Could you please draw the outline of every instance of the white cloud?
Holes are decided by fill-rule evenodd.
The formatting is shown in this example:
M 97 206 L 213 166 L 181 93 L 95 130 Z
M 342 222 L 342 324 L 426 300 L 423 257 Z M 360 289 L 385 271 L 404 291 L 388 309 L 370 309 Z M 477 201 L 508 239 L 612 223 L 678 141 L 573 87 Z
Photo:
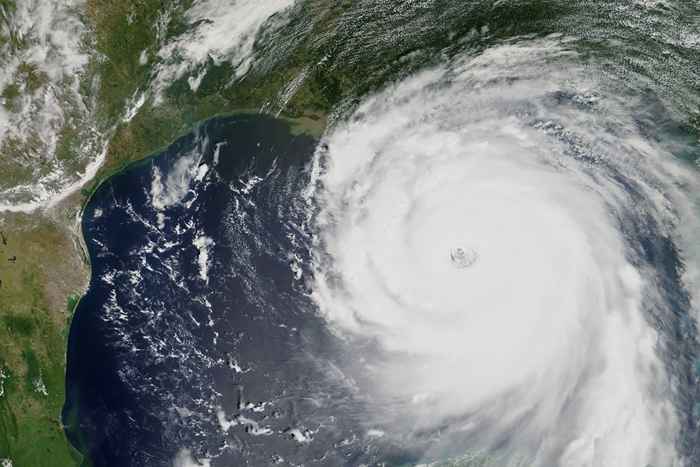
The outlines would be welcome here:
M 88 117 L 90 113 L 79 92 L 79 78 L 90 59 L 82 44 L 88 31 L 78 15 L 85 3 L 78 0 L 25 0 L 17 3 L 16 10 L 2 27 L 4 35 L 12 35 L 22 42 L 18 48 L 10 42 L 4 44 L 0 53 L 0 91 L 18 85 L 19 96 L 0 105 L 0 144 L 13 140 L 9 166 L 21 167 L 30 174 L 26 179 L 10 186 L 0 187 L 0 210 L 26 210 L 50 198 L 80 177 L 73 167 L 85 168 L 99 151 Z M 83 142 L 76 155 L 77 161 L 69 167 L 55 156 L 60 133 L 65 125 L 77 126 Z
M 348 123 L 339 125 L 326 138 L 329 146 L 321 179 L 314 298 L 333 329 L 354 343 L 377 342 L 380 352 L 357 346 L 358 367 L 348 368 L 376 403 L 369 417 L 386 435 L 406 436 L 440 427 L 440 437 L 463 436 L 485 449 L 499 443 L 508 455 L 522 455 L 532 466 L 671 465 L 678 461 L 674 443 L 679 431 L 665 369 L 655 349 L 659 336 L 644 318 L 644 307 L 659 296 L 652 272 L 634 266 L 614 214 L 642 210 L 655 217 L 663 236 L 677 214 L 669 206 L 669 196 L 676 196 L 676 207 L 689 204 L 673 183 L 691 178 L 668 155 L 638 135 L 626 100 L 592 79 L 590 71 L 576 66 L 575 55 L 559 42 L 535 41 L 501 46 L 414 77 L 366 100 Z M 611 166 L 635 182 L 642 196 L 630 196 L 607 170 Z M 475 253 L 468 267 L 456 267 L 451 253 L 458 249 Z M 591 157 L 605 158 L 598 166 L 573 156 L 571 151 L 592 149 Z M 575 105 L 556 105 L 551 95 L 571 95 Z M 686 222 L 698 225 L 691 214 Z
M 211 467 L 211 459 L 195 459 L 192 454 L 191 450 L 187 449 L 181 449 L 178 453 L 173 462 L 173 467 Z
M 154 85 L 157 103 L 162 97 L 162 91 L 173 81 L 191 73 L 195 74 L 190 81 L 190 87 L 196 92 L 206 72 L 203 66 L 209 59 L 219 62 L 230 62 L 235 70 L 235 77 L 239 77 L 247 72 L 253 61 L 253 46 L 258 32 L 270 18 L 293 5 L 294 0 L 200 0 L 195 2 L 185 15 L 191 28 L 182 35 L 164 45 L 158 53 L 161 63 L 158 67 Z

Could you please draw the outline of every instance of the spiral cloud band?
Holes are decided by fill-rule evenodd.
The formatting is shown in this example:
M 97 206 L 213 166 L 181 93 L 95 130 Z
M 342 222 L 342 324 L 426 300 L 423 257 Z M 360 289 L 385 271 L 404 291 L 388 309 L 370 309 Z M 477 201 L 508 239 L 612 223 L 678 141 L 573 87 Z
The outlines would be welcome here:
M 502 45 L 418 75 L 364 101 L 350 120 L 326 135 L 327 151 L 318 155 L 315 273 L 313 296 L 330 326 L 352 347 L 355 357 L 345 370 L 368 403 L 368 431 L 427 446 L 426 460 L 478 450 L 499 459 L 499 465 L 637 467 L 683 465 L 679 444 L 685 423 L 678 414 L 680 395 L 661 328 L 653 323 L 674 314 L 667 286 L 687 290 L 690 271 L 679 271 L 675 284 L 661 277 L 659 255 L 650 255 L 646 243 L 683 243 L 675 223 L 681 214 L 696 224 L 680 186 L 692 178 L 661 148 L 637 131 L 633 92 L 584 64 L 560 37 Z M 678 246 L 665 261 L 682 250 Z

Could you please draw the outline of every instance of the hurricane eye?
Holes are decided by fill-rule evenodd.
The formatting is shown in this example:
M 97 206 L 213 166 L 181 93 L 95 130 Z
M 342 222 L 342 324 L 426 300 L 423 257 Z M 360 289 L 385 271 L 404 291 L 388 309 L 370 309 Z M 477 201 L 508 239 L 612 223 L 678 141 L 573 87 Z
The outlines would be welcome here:
M 449 256 L 452 264 L 455 268 L 461 269 L 468 268 L 472 266 L 478 261 L 479 257 L 478 253 L 474 250 L 470 248 L 457 247 L 450 250 Z

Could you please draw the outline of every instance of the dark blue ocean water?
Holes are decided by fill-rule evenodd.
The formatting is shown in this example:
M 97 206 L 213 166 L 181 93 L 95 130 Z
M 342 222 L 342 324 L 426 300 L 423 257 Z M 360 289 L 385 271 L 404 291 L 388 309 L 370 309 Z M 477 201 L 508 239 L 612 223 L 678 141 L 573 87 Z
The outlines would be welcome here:
M 308 297 L 309 258 L 308 207 L 301 194 L 309 182 L 308 165 L 317 143 L 309 137 L 292 135 L 284 122 L 257 116 L 237 116 L 212 120 L 156 156 L 110 179 L 98 190 L 85 209 L 83 226 L 93 269 L 89 290 L 77 309 L 69 340 L 66 407 L 63 413 L 71 440 L 86 452 L 95 466 L 171 466 L 175 458 L 215 459 L 211 465 L 268 465 L 275 462 L 304 462 L 308 465 L 355 465 L 363 461 L 393 458 L 388 450 L 359 442 L 362 420 L 355 417 L 357 403 L 336 366 L 344 357 L 340 344 L 329 334 Z

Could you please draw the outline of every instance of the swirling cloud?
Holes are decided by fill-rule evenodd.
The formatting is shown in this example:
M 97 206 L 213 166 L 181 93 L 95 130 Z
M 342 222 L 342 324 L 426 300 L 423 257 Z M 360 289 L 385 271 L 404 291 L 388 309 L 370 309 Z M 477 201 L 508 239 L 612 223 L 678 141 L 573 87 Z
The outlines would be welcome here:
M 478 449 L 500 458 L 500 466 L 518 460 L 530 465 L 607 466 L 677 465 L 681 457 L 674 446 L 682 429 L 674 406 L 671 377 L 662 357 L 662 336 L 651 320 L 654 313 L 671 313 L 654 261 L 640 253 L 646 235 L 673 239 L 679 214 L 689 203 L 670 180 L 690 180 L 694 177 L 639 132 L 634 125 L 634 92 L 581 62 L 564 40 L 549 39 L 506 44 L 413 77 L 365 101 L 348 123 L 337 126 L 327 137 L 328 153 L 319 152 L 320 188 L 315 194 L 321 205 L 316 221 L 314 298 L 331 326 L 355 351 L 357 364 L 347 369 L 372 407 L 369 423 L 400 439 L 426 443 L 429 458 Z

